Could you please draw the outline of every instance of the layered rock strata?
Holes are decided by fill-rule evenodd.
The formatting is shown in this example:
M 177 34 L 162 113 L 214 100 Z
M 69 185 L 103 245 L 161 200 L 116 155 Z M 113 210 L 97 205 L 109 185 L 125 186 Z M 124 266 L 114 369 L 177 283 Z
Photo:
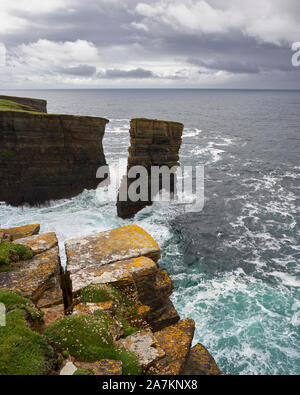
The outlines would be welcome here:
M 181 144 L 184 125 L 180 123 L 147 119 L 134 119 L 131 121 L 130 136 L 130 143 L 127 173 L 122 180 L 118 197 L 117 206 L 117 212 L 119 217 L 124 218 L 128 218 L 132 217 L 139 211 L 145 207 L 152 204 L 152 200 L 162 187 L 161 182 L 159 178 L 156 187 L 151 184 L 151 168 L 155 166 L 166 166 L 170 169 L 179 165 L 179 151 Z M 132 184 L 138 180 L 148 189 L 147 199 L 141 199 L 137 201 L 132 201 L 129 196 L 125 199 L 123 199 Z M 129 177 L 131 169 L 136 166 L 141 166 L 145 168 L 148 177 L 138 175 L 133 178 Z M 172 176 L 168 192 L 173 193 L 175 186 L 175 176 Z
M 95 189 L 102 180 L 96 178 L 97 169 L 101 166 L 106 165 L 102 142 L 108 120 L 102 118 L 67 115 L 58 115 L 10 109 L 6 107 L 0 111 L 0 200 L 13 205 L 17 205 L 25 203 L 37 204 L 51 200 L 72 197 L 86 189 Z

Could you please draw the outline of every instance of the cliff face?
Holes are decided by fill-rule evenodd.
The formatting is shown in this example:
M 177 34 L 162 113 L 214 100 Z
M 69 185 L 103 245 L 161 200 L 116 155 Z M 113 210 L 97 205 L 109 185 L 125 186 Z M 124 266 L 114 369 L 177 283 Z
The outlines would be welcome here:
M 39 225 L 32 225 L 11 229 L 0 229 L 0 247 L 3 239 L 31 249 L 33 257 L 26 261 L 14 262 L 4 271 L 0 260 L 0 302 L 6 306 L 7 316 L 6 326 L 0 329 L 0 340 L 7 351 L 3 356 L 0 352 L 0 374 L 59 374 L 63 375 L 78 374 L 112 375 L 145 374 L 176 375 L 180 374 L 211 375 L 221 374 L 213 358 L 201 344 L 191 347 L 195 328 L 194 321 L 187 318 L 181 320 L 170 299 L 173 288 L 172 281 L 159 265 L 160 248 L 150 235 L 138 226 L 133 225 L 66 242 L 67 272 L 63 273 L 59 259 L 56 236 L 52 233 L 38 235 Z M 21 346 L 28 337 L 32 338 L 30 345 L 23 350 Z M 15 326 L 16 318 L 22 325 Z M 53 348 L 61 354 L 55 356 Z M 38 358 L 41 364 L 35 363 Z
M 103 152 L 102 141 L 108 120 L 102 118 L 46 114 L 23 111 L 1 110 L 0 115 L 0 200 L 13 205 L 18 205 L 24 203 L 35 204 L 44 202 L 53 199 L 70 198 L 86 189 L 95 189 L 101 180 L 95 178 L 98 167 L 106 164 L 105 157 Z
M 145 181 L 148 185 L 149 192 L 147 201 L 140 201 L 134 202 L 129 199 L 126 201 L 120 201 L 119 194 L 117 205 L 118 216 L 122 218 L 129 218 L 133 216 L 139 211 L 148 205 L 152 205 L 152 199 L 158 190 L 151 190 L 150 175 L 152 166 L 166 166 L 169 168 L 179 165 L 179 151 L 181 144 L 184 125 L 180 123 L 147 119 L 135 119 L 131 120 L 130 139 L 131 144 L 129 150 L 129 156 L 127 170 L 127 174 L 123 179 L 119 190 L 130 188 L 129 187 L 137 178 L 128 178 L 128 173 L 133 166 L 143 166 L 147 171 L 149 179 Z M 174 179 L 170 186 L 172 191 L 174 187 Z
M 19 97 L 9 96 L 0 95 L 0 100 L 6 100 L 14 102 L 31 108 L 31 111 L 34 111 L 43 113 L 47 113 L 47 101 L 45 100 L 29 98 L 23 98 Z M 30 111 L 30 109 L 27 110 Z

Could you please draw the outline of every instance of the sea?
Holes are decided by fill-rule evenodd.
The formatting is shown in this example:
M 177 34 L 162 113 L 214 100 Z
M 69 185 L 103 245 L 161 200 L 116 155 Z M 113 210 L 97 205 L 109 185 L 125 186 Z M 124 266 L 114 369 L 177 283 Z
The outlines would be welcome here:
M 184 126 L 183 140 L 180 152 L 180 161 L 183 166 L 204 166 L 204 208 L 198 212 L 186 212 L 181 205 L 156 202 L 138 213 L 133 219 L 123 220 L 117 217 L 116 210 L 117 189 L 87 190 L 72 199 L 54 201 L 42 207 L 12 207 L 1 202 L 0 207 L 0 227 L 11 227 L 31 223 L 40 223 L 42 232 L 55 231 L 59 238 L 61 258 L 65 262 L 64 241 L 70 239 L 134 223 L 148 231 L 161 246 L 162 254 L 160 265 L 168 272 L 174 283 L 174 292 L 171 298 L 181 317 L 190 317 L 196 321 L 194 344 L 201 343 L 210 351 L 223 373 L 233 375 L 300 375 L 300 234 L 299 230 L 300 182 L 300 91 L 250 90 L 190 90 L 128 89 L 96 90 L 59 90 L 1 91 L 0 94 L 39 98 L 48 100 L 48 112 L 106 117 L 109 121 L 103 142 L 107 163 L 113 168 L 121 158 L 125 163 L 128 155 L 130 118 L 143 117 L 183 122 Z

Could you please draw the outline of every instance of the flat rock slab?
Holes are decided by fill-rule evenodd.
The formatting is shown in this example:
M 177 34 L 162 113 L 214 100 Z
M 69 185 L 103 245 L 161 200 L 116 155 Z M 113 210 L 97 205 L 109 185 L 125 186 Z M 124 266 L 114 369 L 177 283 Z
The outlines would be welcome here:
M 95 263 L 75 272 L 73 271 L 69 272 L 72 284 L 73 293 L 76 293 L 87 286 L 93 284 L 112 284 L 116 286 L 128 283 L 134 281 L 138 281 L 143 277 L 148 278 L 146 277 L 158 271 L 157 266 L 152 259 L 145 257 L 141 257 L 117 262 L 102 266 Z
M 55 247 L 50 250 L 35 256 L 32 260 L 19 262 L 14 271 L 8 272 L 0 273 L 0 288 L 4 288 L 19 291 L 24 296 L 36 303 L 46 292 L 50 292 L 50 298 L 47 303 L 51 305 L 51 290 L 57 286 L 60 270 L 60 261 L 58 247 Z M 58 291 L 54 289 L 55 296 Z
M 155 333 L 155 336 L 160 346 L 165 352 L 166 356 L 155 365 L 155 371 L 150 373 L 166 375 L 178 375 L 182 373 L 189 354 L 194 333 L 195 327 L 195 322 L 192 320 L 187 318 L 178 322 L 178 323 Z
M 122 261 L 127 261 L 131 259 L 142 257 L 151 258 L 156 263 L 160 256 L 160 249 L 158 245 L 152 237 L 140 227 L 135 225 L 131 225 L 100 233 L 85 238 L 75 239 L 65 242 L 67 259 L 67 270 L 73 283 L 73 293 L 81 289 L 90 284 L 113 282 L 121 278 L 129 275 L 129 270 L 135 276 L 141 275 L 146 270 L 143 265 L 154 267 L 154 263 L 147 261 L 143 258 L 143 262 L 136 261 L 126 262 L 122 269 L 120 264 L 118 270 L 116 266 L 111 270 L 107 269 L 106 265 L 110 265 Z
M 192 348 L 188 357 L 185 368 L 183 374 L 186 375 L 222 375 L 222 373 L 218 367 L 214 359 L 205 347 L 200 344 L 198 344 Z
M 0 236 L 2 233 L 1 237 L 12 241 L 30 236 L 34 235 L 39 233 L 40 228 L 40 224 L 35 224 L 33 225 L 28 225 L 17 227 L 6 229 L 0 229 Z
M 48 233 L 39 235 L 35 235 L 24 238 L 18 239 L 13 243 L 21 244 L 27 247 L 31 248 L 35 255 L 39 254 L 48 250 L 49 250 L 58 245 L 58 241 L 56 235 L 57 234 L 50 232 L 52 233 Z
M 164 350 L 160 347 L 159 343 L 151 331 L 141 331 L 129 336 L 124 339 L 119 341 L 119 344 L 129 351 L 133 352 L 138 358 L 140 366 L 144 369 L 148 368 L 156 361 L 160 359 L 165 356 Z
M 67 266 L 69 271 L 74 271 L 97 263 L 99 266 L 108 264 L 119 261 L 133 258 L 143 256 L 149 257 L 156 261 L 159 259 L 160 249 L 158 245 L 152 237 L 145 231 L 137 225 L 131 225 L 122 227 L 93 235 L 88 237 L 70 240 L 65 243 L 67 258 Z

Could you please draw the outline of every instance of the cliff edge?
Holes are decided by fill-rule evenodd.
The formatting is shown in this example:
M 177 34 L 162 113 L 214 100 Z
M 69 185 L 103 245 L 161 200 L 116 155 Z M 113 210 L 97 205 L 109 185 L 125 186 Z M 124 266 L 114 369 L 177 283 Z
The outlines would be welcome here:
M 169 297 L 173 290 L 173 282 L 159 264 L 160 248 L 153 238 L 141 228 L 135 225 L 119 228 L 66 242 L 67 265 L 66 272 L 61 268 L 55 233 L 39 234 L 39 225 L 30 225 L 22 227 L 9 229 L 0 229 L 0 302 L 6 306 L 6 325 L 0 328 L 0 343 L 6 350 L 5 355 L 0 352 L 0 374 L 121 375 L 135 374 L 154 375 L 221 375 L 217 363 L 202 344 L 192 347 L 195 324 L 189 317 L 181 320 Z M 13 251 L 18 250 L 21 255 L 4 255 L 9 248 Z
M 72 197 L 86 189 L 95 189 L 102 180 L 96 178 L 97 169 L 106 164 L 102 143 L 106 125 L 109 121 L 103 118 L 67 115 L 47 114 L 43 112 L 37 112 L 37 109 L 46 110 L 43 100 L 13 98 L 9 100 L 0 97 L 0 201 L 4 201 L 8 204 L 17 205 L 28 203 L 32 205 L 42 203 L 54 199 L 59 199 Z

